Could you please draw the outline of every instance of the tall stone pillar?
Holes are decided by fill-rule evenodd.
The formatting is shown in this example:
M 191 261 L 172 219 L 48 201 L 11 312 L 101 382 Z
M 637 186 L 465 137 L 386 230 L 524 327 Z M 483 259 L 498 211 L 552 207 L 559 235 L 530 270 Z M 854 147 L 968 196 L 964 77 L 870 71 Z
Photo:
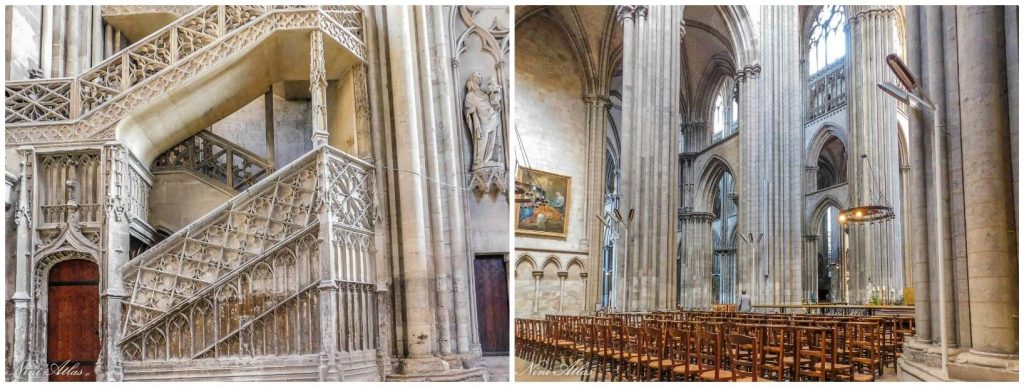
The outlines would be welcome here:
M 465 234 L 460 232 L 449 233 L 451 257 L 451 290 L 453 294 L 457 349 L 460 354 L 471 351 L 471 345 L 479 346 L 474 330 L 470 326 L 477 326 L 471 308 L 469 272 L 472 264 Z M 453 94 L 458 88 L 452 78 L 454 74 L 458 74 L 458 63 L 449 51 L 448 36 L 443 28 L 433 28 L 431 31 L 436 54 L 432 58 L 442 87 L 438 88 L 440 107 L 439 121 L 444 128 L 459 128 L 456 118 L 461 116 L 458 112 L 460 108 L 453 105 L 456 98 Z M 461 186 L 462 173 L 461 146 L 461 136 L 444 136 L 439 148 L 443 153 L 442 161 L 445 179 L 453 185 Z M 452 230 L 465 230 L 465 199 L 460 192 L 451 192 L 446 201 L 446 220 Z M 439 26 L 444 25 L 444 13 L 436 6 L 431 13 L 433 24 Z M 445 66 L 451 66 L 451 71 L 444 71 Z
M 1018 255 L 1011 168 L 1009 114 L 1007 94 L 1006 60 L 1003 7 L 987 6 L 963 6 L 956 9 L 957 50 L 962 62 L 959 82 L 960 92 L 964 188 L 967 193 L 965 202 L 966 234 L 970 296 L 972 355 L 986 359 L 977 363 L 984 364 L 994 360 L 1013 360 L 1015 370 L 1018 356 L 1017 323 L 1014 318 L 1018 313 Z
M 31 300 L 30 291 L 30 276 L 29 272 L 33 254 L 32 235 L 31 189 L 33 182 L 35 153 L 32 146 L 22 146 L 17 149 L 20 160 L 20 176 L 17 206 L 15 210 L 15 222 L 17 226 L 16 253 L 15 291 L 11 298 L 14 304 L 14 328 L 12 362 L 13 370 L 12 381 L 27 381 L 27 375 L 24 371 L 28 371 L 29 367 L 28 347 L 29 329 L 29 308 Z
M 849 74 L 848 92 L 850 139 L 850 202 L 852 206 L 885 204 L 879 200 L 886 200 L 896 214 L 901 214 L 898 143 L 897 106 L 892 98 L 878 90 L 877 83 L 885 81 L 894 82 L 895 78 L 883 60 L 888 54 L 897 52 L 896 33 L 897 7 L 890 6 L 848 6 Z M 850 261 L 852 277 L 850 300 L 855 303 L 866 303 L 872 295 L 867 286 L 889 289 L 898 288 L 902 293 L 902 237 L 898 220 L 850 225 L 851 236 L 855 243 L 850 246 Z
M 762 178 L 760 167 L 759 139 L 766 134 L 760 125 L 759 107 L 763 105 L 758 96 L 758 89 L 761 83 L 756 81 L 762 69 L 759 64 L 748 64 L 737 75 L 736 79 L 739 96 L 738 107 L 739 138 L 741 150 L 739 155 L 741 168 L 736 173 L 736 180 L 745 193 L 737 199 L 737 207 L 737 283 L 739 293 L 745 290 L 750 297 L 752 303 L 760 303 L 757 284 L 756 266 L 759 260 L 751 248 L 751 244 L 761 244 L 757 237 L 763 233 L 763 217 L 759 210 L 762 198 L 759 194 Z M 759 245 L 756 251 L 761 251 Z
M 587 270 L 597 278 L 604 279 L 601 274 L 603 258 L 604 238 L 603 225 L 595 216 L 603 217 L 605 202 L 605 158 L 607 135 L 607 115 L 610 104 L 609 98 L 604 95 L 591 95 L 586 97 L 587 107 L 587 193 L 584 220 L 587 226 L 588 256 L 591 262 Z M 588 287 L 584 288 L 584 311 L 592 309 L 600 300 L 600 285 L 592 288 Z
M 327 84 L 322 32 L 317 30 L 310 33 L 310 84 L 312 115 L 312 145 L 316 147 L 327 144 L 329 136 L 327 126 L 326 88 Z
M 623 272 L 619 283 L 626 284 L 626 310 L 649 310 L 674 307 L 676 299 L 673 290 L 675 286 L 676 222 L 674 209 L 678 208 L 678 130 L 680 123 L 679 109 L 682 6 L 624 6 L 619 8 L 619 17 L 623 24 L 624 40 L 623 94 L 622 209 L 626 213 L 632 209 L 637 213 L 628 231 L 628 251 L 622 248 L 620 258 L 629 259 L 628 270 Z
M 912 284 L 915 290 L 915 305 L 916 339 L 923 344 L 930 344 L 932 335 L 931 322 L 931 306 L 928 243 L 927 239 L 928 219 L 928 206 L 925 165 L 927 157 L 923 152 L 913 150 L 924 150 L 929 128 L 923 121 L 924 114 L 911 109 L 908 131 L 909 168 L 910 172 L 907 193 L 910 217 L 904 220 L 910 224 L 907 243 L 912 245 L 911 254 L 908 258 L 913 261 L 914 279 Z M 917 50 L 926 48 L 927 39 L 921 35 L 924 7 L 911 6 L 906 8 L 906 37 L 908 49 L 907 64 L 913 72 L 926 76 L 923 61 Z
M 758 283 L 766 281 L 760 302 L 783 303 L 798 303 L 800 296 L 801 254 L 802 194 L 801 178 L 803 171 L 801 106 L 800 38 L 797 6 L 761 6 L 761 35 L 763 39 L 762 54 L 764 71 L 758 78 L 760 97 L 754 102 L 765 107 L 758 110 L 757 142 L 745 150 L 755 161 L 748 182 L 748 191 L 757 193 L 759 202 L 751 215 L 762 221 L 759 228 L 755 222 L 748 232 L 753 232 L 755 241 L 760 229 L 764 234 L 757 267 Z
M 422 177 L 426 174 L 423 159 L 421 108 L 418 91 L 417 65 L 414 54 L 414 21 L 407 6 L 386 6 L 387 33 L 391 74 L 391 82 L 394 126 L 397 169 L 406 172 L 397 174 L 397 187 L 401 192 L 402 199 L 398 204 L 399 232 L 397 237 L 401 238 L 401 254 L 404 295 L 405 336 L 406 356 L 400 360 L 399 373 L 406 375 L 425 374 L 449 368 L 444 362 L 433 354 L 433 345 L 436 341 L 435 315 L 431 307 L 432 281 L 430 274 L 431 267 L 427 245 L 429 231 L 426 204 L 426 191 Z

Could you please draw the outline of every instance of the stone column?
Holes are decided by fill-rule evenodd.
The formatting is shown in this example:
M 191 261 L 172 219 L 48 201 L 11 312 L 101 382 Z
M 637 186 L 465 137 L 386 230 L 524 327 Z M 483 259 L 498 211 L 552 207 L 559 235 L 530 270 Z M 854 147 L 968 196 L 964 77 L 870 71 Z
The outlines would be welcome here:
M 607 134 L 607 113 L 611 103 L 606 95 L 590 95 L 585 98 L 587 105 L 587 136 L 588 140 L 587 151 L 587 191 L 584 221 L 587 227 L 587 251 L 591 262 L 596 262 L 600 264 L 590 264 L 587 271 L 600 278 L 601 266 L 603 259 L 603 224 L 593 216 L 599 216 L 603 217 L 605 201 L 605 146 Z M 584 305 L 583 311 L 590 311 L 600 301 L 600 286 L 593 289 L 585 288 L 582 301 Z
M 431 235 L 429 241 L 434 273 L 434 292 L 436 303 L 436 322 L 439 338 L 439 354 L 443 356 L 452 354 L 451 321 L 448 315 L 452 308 L 451 275 L 451 267 L 446 253 L 445 220 L 442 215 L 442 184 L 433 183 L 426 186 L 429 211 L 430 223 L 429 230 Z M 416 19 L 417 41 L 420 51 L 417 56 L 420 70 L 419 85 L 425 103 L 422 110 L 425 127 L 423 133 L 424 137 L 426 169 L 428 178 L 437 181 L 443 181 L 440 174 L 437 133 L 436 125 L 438 121 L 431 105 L 435 99 L 432 84 L 435 73 L 432 68 L 432 48 L 428 38 L 430 31 L 427 20 L 428 7 L 419 6 L 415 8 Z
M 797 6 L 761 6 L 761 35 L 763 39 L 763 68 L 768 70 L 760 74 L 757 81 L 764 92 L 755 103 L 767 107 L 758 111 L 757 142 L 754 149 L 743 150 L 754 159 L 752 175 L 747 174 L 751 192 L 757 192 L 759 204 L 751 215 L 761 219 L 764 235 L 762 255 L 767 271 L 763 265 L 758 265 L 758 274 L 768 274 L 768 281 L 762 302 L 799 302 L 801 281 L 800 252 L 803 197 L 801 184 L 803 147 L 802 136 L 801 105 L 800 38 Z M 759 230 L 756 226 L 751 231 L 756 239 Z M 761 186 L 756 191 L 753 186 L 759 182 Z
M 20 159 L 20 176 L 17 206 L 15 210 L 15 221 L 17 226 L 16 253 L 15 291 L 11 298 L 14 304 L 14 328 L 12 362 L 13 370 L 12 381 L 27 381 L 27 376 L 23 371 L 27 371 L 29 367 L 28 347 L 29 329 L 29 308 L 31 300 L 30 279 L 30 270 L 33 253 L 32 234 L 32 215 L 31 189 L 33 182 L 35 153 L 32 146 L 23 146 L 16 149 Z
M 324 53 L 322 32 L 315 30 L 310 34 L 310 84 L 312 115 L 312 142 L 314 147 L 326 145 L 328 141 L 326 95 L 326 90 L 327 84 Z
M 744 67 L 744 71 L 737 73 L 737 78 L 739 97 L 739 139 L 741 148 L 740 157 L 740 167 L 736 174 L 736 182 L 741 183 L 745 194 L 740 197 L 737 203 L 737 236 L 754 236 L 752 241 L 737 240 L 737 279 L 739 290 L 746 290 L 753 303 L 760 303 L 757 284 L 756 266 L 758 259 L 752 255 L 751 246 L 747 243 L 753 243 L 758 240 L 758 235 L 763 233 L 763 216 L 758 209 L 762 199 L 758 193 L 762 182 L 760 171 L 758 145 L 764 130 L 760 127 L 758 107 L 762 104 L 757 94 L 760 82 L 756 81 L 761 71 L 760 65 L 749 64 Z
M 972 348 L 971 353 L 981 357 L 1016 360 L 1018 356 L 1017 323 L 1012 316 L 1018 315 L 1018 262 L 1014 210 L 1010 148 L 1009 109 L 1007 102 L 1006 55 L 1004 41 L 1004 8 L 991 6 L 963 6 L 956 9 L 957 49 L 963 64 L 959 81 L 960 92 L 962 143 L 964 166 L 963 179 L 967 194 L 965 203 L 966 237 L 969 274 Z
M 473 268 L 464 232 L 454 232 L 450 234 L 451 267 L 451 283 L 454 300 L 456 336 L 458 353 L 464 353 L 470 351 L 471 342 L 475 345 L 478 341 L 471 326 L 477 326 L 471 310 L 469 272 Z M 452 74 L 457 74 L 457 63 L 451 59 L 447 36 L 442 28 L 433 28 L 433 34 L 437 55 L 434 56 L 435 68 L 442 70 L 447 63 L 451 66 L 451 71 L 438 71 L 438 75 L 443 86 L 438 88 L 441 111 L 440 120 L 442 127 L 449 128 L 449 133 L 453 133 L 455 128 L 459 127 L 455 118 L 460 116 L 457 112 L 461 110 L 454 106 L 455 97 L 451 94 L 458 88 L 452 79 Z M 449 184 L 456 186 L 462 186 L 461 180 L 464 175 L 461 170 L 463 164 L 460 156 L 462 147 L 460 135 L 443 136 L 444 141 L 441 147 L 444 153 L 444 173 Z M 465 230 L 464 196 L 459 192 L 452 192 L 446 201 L 446 216 L 452 230 Z M 433 24 L 439 26 L 444 25 L 443 12 L 432 12 Z
M 92 12 L 91 19 L 92 23 L 91 30 L 91 49 L 90 47 L 91 60 L 90 67 L 99 64 L 103 59 L 103 28 L 102 21 L 101 6 L 98 5 L 90 6 Z
M 818 275 L 819 271 L 817 258 L 818 244 L 818 235 L 814 234 L 803 235 L 804 279 L 802 298 L 809 302 L 816 302 L 818 293 Z
M 131 171 L 129 151 L 119 142 L 104 143 L 103 154 L 105 165 L 105 189 L 106 203 L 103 223 L 104 233 L 101 262 L 101 320 L 100 329 L 101 347 L 100 360 L 97 365 L 97 378 L 102 381 L 121 381 L 123 374 L 121 353 L 118 343 L 121 337 L 122 309 L 122 301 L 129 296 L 123 285 L 120 268 L 129 261 L 130 245 L 130 218 L 127 212 L 130 193 L 127 186 Z
M 427 248 L 428 230 L 427 208 L 425 204 L 426 192 L 421 176 L 425 175 L 421 134 L 424 126 L 421 117 L 417 78 L 417 63 L 411 53 L 416 52 L 413 45 L 414 23 L 407 6 L 387 6 L 386 10 L 391 74 L 391 82 L 396 155 L 396 168 L 404 172 L 397 174 L 397 182 L 403 198 L 398 203 L 400 226 L 402 274 L 404 292 L 406 357 L 400 360 L 399 372 L 403 374 L 423 374 L 446 369 L 448 365 L 432 354 L 436 333 L 434 315 L 430 302 L 432 292 L 429 257 Z
M 543 277 L 544 271 L 533 271 L 532 273 L 534 280 L 533 310 L 533 314 L 538 314 L 539 298 L 539 282 Z
M 925 150 L 925 140 L 930 129 L 922 120 L 925 115 L 911 108 L 909 113 L 908 141 L 910 172 L 907 197 L 909 198 L 907 204 L 911 206 L 910 215 L 905 221 L 909 223 L 908 243 L 913 246 L 910 258 L 913 262 L 915 298 L 916 339 L 924 343 L 930 343 L 932 334 L 931 323 L 931 306 L 928 243 L 927 237 L 928 221 L 928 206 L 925 164 L 928 157 L 921 150 Z M 911 6 L 906 8 L 906 25 L 908 53 L 907 64 L 913 72 L 925 76 L 923 61 L 920 54 L 914 50 L 924 48 L 927 41 L 921 34 L 924 7 Z
M 896 82 L 895 77 L 885 64 L 885 56 L 896 51 L 895 43 L 897 7 L 890 6 L 847 6 L 849 19 L 848 30 L 850 67 L 848 88 L 850 140 L 850 204 L 854 206 L 863 205 L 890 205 L 897 215 L 901 212 L 901 198 L 899 190 L 899 171 L 897 110 L 895 100 L 879 91 L 876 84 L 883 81 Z M 891 276 L 902 274 L 902 238 L 897 220 L 868 224 L 851 224 L 851 234 L 856 243 L 850 247 L 850 262 L 860 275 L 852 285 L 851 301 L 855 303 L 867 302 L 870 296 L 865 287 L 869 281 L 875 286 L 892 287 L 897 281 L 890 281 Z
M 706 309 L 710 306 L 710 282 L 712 271 L 713 248 L 711 234 L 711 224 L 715 214 L 707 212 L 683 212 L 680 216 L 684 238 L 681 255 L 682 267 L 680 286 L 681 291 L 679 303 L 685 308 Z
M 320 338 L 319 375 L 319 381 L 341 381 L 342 375 L 337 366 L 338 344 L 338 334 L 348 334 L 350 338 L 353 332 L 339 332 L 338 322 L 340 314 L 338 306 L 339 290 L 337 279 L 339 278 L 338 265 L 347 263 L 333 261 L 334 258 L 343 255 L 334 253 L 335 246 L 333 224 L 335 217 L 332 209 L 334 205 L 330 190 L 331 182 L 335 177 L 330 175 L 328 164 L 329 153 L 326 147 L 321 148 L 317 165 L 320 190 L 319 195 L 322 201 L 317 215 L 319 220 L 319 282 L 317 288 L 318 292 L 319 316 L 313 317 L 319 319 Z
M 623 93 L 622 210 L 636 209 L 636 216 L 629 230 L 628 252 L 621 252 L 632 260 L 622 282 L 636 287 L 627 293 L 626 307 L 630 310 L 649 310 L 674 307 L 675 301 L 672 290 L 675 285 L 674 270 L 676 223 L 674 214 L 670 209 L 678 207 L 678 129 L 680 124 L 679 105 L 681 46 L 681 35 L 679 29 L 682 18 L 682 6 L 624 6 L 619 8 L 619 16 L 624 28 L 624 58 L 628 58 L 623 68 Z
M 40 67 L 44 78 L 49 78 L 53 76 L 52 71 L 53 49 L 53 5 L 42 5 L 40 40 Z
M 564 282 L 568 276 L 568 272 L 563 271 L 557 273 L 559 280 L 559 285 L 558 308 L 558 313 L 563 313 L 564 289 Z
M 80 49 L 79 45 L 81 40 L 80 31 L 80 14 L 79 10 L 81 6 L 74 5 L 66 6 L 67 12 L 67 31 L 65 37 L 65 72 L 64 76 L 71 77 L 78 75 L 80 71 L 79 54 Z

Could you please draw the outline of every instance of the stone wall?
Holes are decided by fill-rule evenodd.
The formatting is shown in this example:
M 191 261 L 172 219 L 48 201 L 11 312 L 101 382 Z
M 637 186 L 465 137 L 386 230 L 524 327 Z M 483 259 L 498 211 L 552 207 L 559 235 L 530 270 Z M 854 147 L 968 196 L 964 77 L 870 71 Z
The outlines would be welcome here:
M 595 307 L 584 303 L 584 293 L 589 283 L 587 269 L 579 256 L 571 254 L 553 254 L 543 255 L 523 254 L 518 250 L 519 255 L 516 261 L 514 282 L 516 289 L 515 315 L 519 318 L 541 318 L 549 314 L 561 314 L 578 315 L 587 313 Z
M 21 5 L 17 6 L 6 6 L 6 27 L 7 36 L 5 52 L 7 63 L 6 80 L 21 80 L 29 78 L 29 70 L 39 68 L 40 41 L 42 6 Z
M 568 210 L 568 232 L 566 238 L 546 238 L 522 235 L 515 235 L 517 255 L 528 254 L 542 263 L 549 256 L 559 257 L 558 270 L 551 266 L 539 266 L 529 271 L 545 271 L 540 283 L 541 295 L 537 311 L 530 310 L 528 315 L 542 315 L 546 313 L 557 313 L 560 281 L 557 273 L 567 267 L 569 259 L 576 257 L 584 264 L 588 264 L 585 219 L 595 214 L 584 214 L 585 202 L 587 143 L 586 125 L 587 109 L 583 99 L 583 76 L 573 51 L 562 31 L 552 21 L 536 16 L 517 26 L 516 45 L 516 83 L 514 128 L 523 144 L 525 155 L 516 150 L 516 159 L 519 166 L 568 176 L 572 179 Z M 516 316 L 532 308 L 533 278 L 523 279 L 521 261 L 516 266 L 516 294 L 528 297 L 516 296 Z M 584 291 L 564 291 L 563 287 L 562 304 L 583 310 Z M 578 279 L 566 278 L 571 287 L 577 286 Z
M 152 227 L 174 232 L 205 215 L 235 195 L 221 185 L 209 182 L 195 174 L 183 171 L 166 171 L 155 174 L 153 185 L 149 198 L 149 222 Z

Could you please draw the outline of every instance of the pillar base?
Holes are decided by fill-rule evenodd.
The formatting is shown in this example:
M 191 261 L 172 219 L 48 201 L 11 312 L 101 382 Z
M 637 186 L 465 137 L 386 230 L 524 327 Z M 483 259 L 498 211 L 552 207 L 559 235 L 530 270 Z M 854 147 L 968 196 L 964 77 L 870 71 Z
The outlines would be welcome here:
M 424 358 L 416 358 L 400 359 L 398 367 L 398 373 L 385 376 L 385 381 L 477 381 L 488 381 L 488 375 L 485 369 L 480 367 L 452 369 L 451 363 L 446 359 L 435 357 L 428 357 Z
M 1019 359 L 1015 356 L 981 353 L 973 350 L 967 351 L 953 347 L 948 348 L 949 352 L 948 374 L 943 374 L 941 367 L 941 348 L 937 344 L 924 342 L 913 338 L 907 340 L 904 344 L 903 356 L 898 360 L 898 375 L 901 381 L 1019 381 Z
M 969 381 L 1019 381 L 1019 358 L 1015 355 L 991 354 L 970 350 L 957 356 L 949 365 L 950 379 Z

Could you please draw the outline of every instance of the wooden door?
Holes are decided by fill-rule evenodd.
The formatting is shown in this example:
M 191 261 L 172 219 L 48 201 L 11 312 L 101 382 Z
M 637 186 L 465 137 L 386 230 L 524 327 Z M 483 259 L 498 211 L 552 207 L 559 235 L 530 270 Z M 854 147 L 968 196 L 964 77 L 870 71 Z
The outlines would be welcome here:
M 95 366 L 100 351 L 99 328 L 99 273 L 97 265 L 88 261 L 75 259 L 58 263 L 50 270 L 48 286 L 48 306 L 47 351 L 50 381 L 96 381 Z
M 507 356 L 509 351 L 509 335 L 510 331 L 509 318 L 508 277 L 503 255 L 499 255 L 477 256 L 474 262 L 475 283 L 479 332 L 483 355 L 498 355 Z

